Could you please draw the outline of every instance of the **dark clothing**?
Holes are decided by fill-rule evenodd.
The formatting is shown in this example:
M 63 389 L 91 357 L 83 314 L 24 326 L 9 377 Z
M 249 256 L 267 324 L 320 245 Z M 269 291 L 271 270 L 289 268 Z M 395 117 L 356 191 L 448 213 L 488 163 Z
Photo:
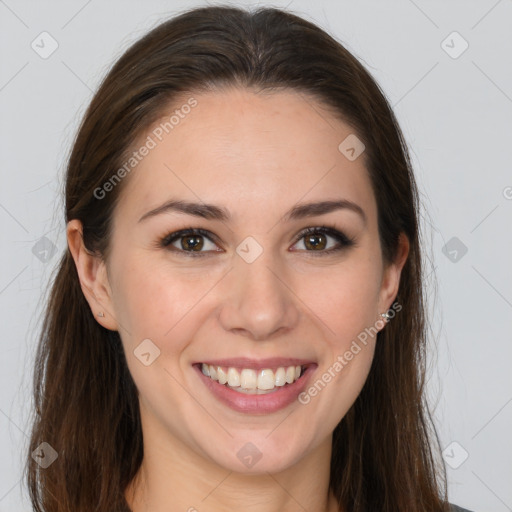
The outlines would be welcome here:
M 451 505 L 451 512 L 472 512 L 470 511 L 462 508 L 456 505 L 452 504 Z

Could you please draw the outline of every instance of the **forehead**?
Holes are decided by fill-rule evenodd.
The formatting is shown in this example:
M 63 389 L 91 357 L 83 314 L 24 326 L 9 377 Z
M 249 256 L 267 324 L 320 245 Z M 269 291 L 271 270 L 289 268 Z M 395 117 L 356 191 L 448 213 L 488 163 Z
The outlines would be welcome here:
M 254 209 L 261 213 L 267 208 L 276 212 L 274 205 L 281 205 L 285 208 L 300 201 L 342 197 L 366 206 L 367 213 L 372 217 L 375 206 L 369 177 L 365 167 L 364 154 L 351 162 L 338 148 L 347 137 L 354 136 L 354 130 L 313 99 L 299 92 L 288 90 L 257 94 L 251 90 L 234 88 L 183 96 L 162 112 L 162 116 L 140 137 L 132 150 L 136 151 L 144 146 L 150 147 L 128 176 L 120 200 L 120 207 L 129 210 L 128 214 L 140 217 L 144 211 L 172 197 L 225 205 L 236 216 L 236 211 L 245 209 L 254 216 Z

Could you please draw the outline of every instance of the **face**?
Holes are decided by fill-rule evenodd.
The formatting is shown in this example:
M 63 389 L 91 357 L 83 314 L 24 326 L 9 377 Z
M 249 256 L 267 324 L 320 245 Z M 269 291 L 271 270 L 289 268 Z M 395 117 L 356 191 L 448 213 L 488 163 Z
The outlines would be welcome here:
M 379 314 L 388 310 L 396 295 L 402 263 L 383 265 L 377 227 L 377 209 L 363 155 L 350 160 L 337 147 L 354 131 L 329 113 L 318 103 L 293 90 L 258 95 L 249 90 L 234 89 L 192 95 L 196 102 L 167 133 L 158 126 L 172 115 L 166 113 L 140 140 L 137 149 L 152 138 L 151 148 L 125 179 L 124 188 L 114 214 L 111 252 L 104 272 L 98 272 L 93 286 L 97 298 L 92 311 L 105 310 L 102 325 L 120 332 L 130 371 L 138 389 L 143 429 L 161 438 L 159 445 L 190 453 L 209 463 L 238 472 L 275 472 L 293 466 L 331 439 L 332 432 L 354 402 L 367 378 L 374 353 L 376 337 L 360 335 L 372 328 L 383 329 Z M 249 460 L 261 453 L 261 458 L 255 465 Z M 197 203 L 197 207 L 184 207 L 185 203 Z

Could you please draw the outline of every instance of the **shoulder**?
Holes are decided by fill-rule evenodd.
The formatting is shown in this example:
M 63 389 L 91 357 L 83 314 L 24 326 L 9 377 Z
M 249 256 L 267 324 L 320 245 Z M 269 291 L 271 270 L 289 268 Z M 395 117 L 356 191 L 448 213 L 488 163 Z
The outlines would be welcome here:
M 465 509 L 453 504 L 450 504 L 450 512 L 473 512 L 466 509 Z

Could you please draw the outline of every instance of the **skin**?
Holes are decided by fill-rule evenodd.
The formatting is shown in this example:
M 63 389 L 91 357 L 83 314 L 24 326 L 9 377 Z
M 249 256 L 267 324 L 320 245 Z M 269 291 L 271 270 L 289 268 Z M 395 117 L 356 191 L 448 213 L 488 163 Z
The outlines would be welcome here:
M 337 147 L 353 131 L 311 98 L 290 90 L 264 94 L 237 88 L 194 94 L 198 104 L 138 165 L 127 178 L 113 218 L 112 250 L 106 262 L 84 250 L 79 220 L 68 223 L 67 238 L 92 315 L 106 328 L 120 332 L 130 371 L 139 391 L 145 455 L 141 469 L 125 493 L 133 511 L 242 510 L 261 512 L 308 510 L 314 512 L 339 510 L 329 487 L 332 432 L 354 402 L 366 380 L 374 353 L 375 337 L 306 405 L 296 402 L 275 413 L 263 415 L 237 413 L 218 401 L 204 386 L 190 363 L 224 357 L 300 357 L 318 363 L 310 384 L 320 377 L 367 327 L 384 328 L 379 315 L 389 309 L 398 291 L 400 275 L 410 247 L 403 236 L 396 262 L 383 264 L 377 228 L 377 207 L 362 156 L 350 162 Z M 171 198 L 218 205 L 230 210 L 231 221 L 207 220 L 172 211 L 137 222 L 142 215 Z M 215 234 L 221 241 L 202 239 L 209 256 L 197 259 L 157 245 L 167 234 L 189 227 L 202 228 Z M 302 229 L 322 225 L 333 226 L 355 240 L 357 245 L 324 255 L 305 245 L 305 238 L 295 239 Z M 348 208 L 290 222 L 281 218 L 295 204 L 344 198 L 357 203 L 366 213 L 366 221 Z M 264 250 L 250 265 L 236 253 L 237 246 L 248 236 L 253 236 Z M 147 367 L 132 352 L 147 337 L 160 349 L 160 356 Z M 243 466 L 236 453 L 250 440 L 263 455 L 251 469 Z M 338 244 L 330 235 L 318 240 L 329 248 Z M 172 245 L 178 251 L 181 239 Z

